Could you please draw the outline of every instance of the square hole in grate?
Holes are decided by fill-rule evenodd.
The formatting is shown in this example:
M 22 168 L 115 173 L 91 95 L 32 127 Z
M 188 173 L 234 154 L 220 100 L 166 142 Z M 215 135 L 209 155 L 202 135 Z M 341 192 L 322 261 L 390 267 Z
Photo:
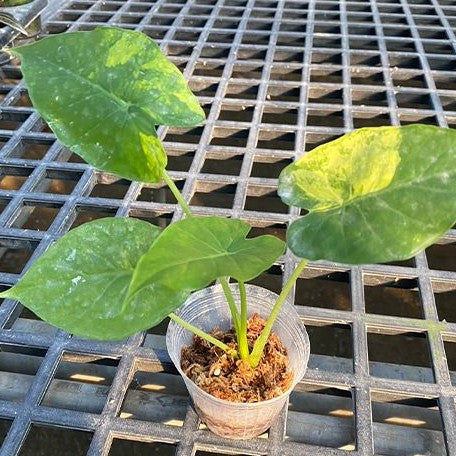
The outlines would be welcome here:
M 349 373 L 353 372 L 353 353 L 351 331 L 351 326 L 344 324 L 311 321 L 313 322 L 306 322 L 306 327 L 310 341 L 311 352 L 308 367 L 314 369 L 326 371 L 342 372 Z
M 233 67 L 230 79 L 247 79 L 260 80 L 262 76 L 263 66 L 261 63 L 259 64 L 250 63 L 246 62 L 242 62 L 241 60 L 237 60 Z
M 317 64 L 321 65 L 324 64 L 325 66 L 332 65 L 342 65 L 342 56 L 340 52 L 334 52 L 327 50 L 313 50 L 311 60 L 311 64 Z M 326 82 L 331 82 L 330 80 Z
M 445 350 L 448 367 L 450 374 L 451 381 L 453 386 L 456 386 L 456 339 L 450 340 L 445 340 L 444 343 Z
M 27 229 L 41 231 L 46 231 L 51 225 L 58 214 L 61 207 L 60 205 L 51 205 L 25 201 L 22 208 L 17 215 L 11 226 L 17 228 Z
M 195 454 L 195 456 L 221 456 L 232 455 L 233 453 L 228 450 L 225 450 L 228 452 L 223 452 L 222 454 L 223 449 L 218 449 L 220 450 L 213 450 L 218 452 L 197 451 Z M 244 453 L 240 454 L 241 453 L 236 453 L 236 456 L 248 456 Z
M 313 103 L 332 104 L 343 104 L 343 89 L 337 86 L 314 84 L 311 83 L 309 87 L 309 102 Z
M 70 229 L 75 228 L 85 223 L 98 219 L 108 217 L 114 217 L 116 213 L 117 208 L 107 207 L 76 206 L 76 210 L 72 217 L 76 216 L 75 217 Z
M 438 126 L 439 122 L 437 118 L 432 111 L 424 112 L 420 112 L 416 111 L 416 112 L 411 111 L 407 112 L 402 111 L 399 113 L 401 125 L 406 125 L 420 123 Z
M 43 399 L 40 405 L 61 409 L 98 414 L 102 412 L 106 402 L 110 387 L 114 378 L 118 364 L 118 359 L 104 357 L 100 355 L 92 355 L 64 352 L 61 358 L 56 371 Z
M 378 377 L 400 380 L 405 380 L 423 382 L 433 382 L 434 378 L 431 366 L 431 362 L 427 337 L 425 333 L 414 333 L 397 330 L 395 334 L 388 334 L 380 333 L 381 329 L 368 328 L 368 335 L 369 367 L 371 375 Z
M 8 156 L 26 159 L 36 160 L 40 160 L 44 158 L 50 147 L 54 144 L 54 140 L 50 139 L 33 139 L 21 138 L 20 140 Z
M 91 197 L 101 198 L 122 199 L 124 198 L 129 189 L 131 182 L 125 179 L 117 179 L 110 183 L 111 179 L 107 179 L 105 183 L 102 176 L 100 176 L 100 180 L 92 189 L 89 195 Z
M 357 89 L 355 85 L 351 93 L 352 97 L 352 102 L 354 105 L 367 106 L 388 106 L 388 103 L 386 95 L 386 91 L 383 90 Z
M 18 167 L 14 167 L 2 166 L 0 169 L 0 189 L 5 190 L 19 190 L 25 182 L 27 178 L 32 172 L 34 168 Z
M 0 400 L 3 400 L 18 403 L 23 402 L 27 394 L 37 372 L 46 354 L 46 350 L 42 349 L 6 344 L 0 344 L 0 377 L 2 381 L 2 386 L 0 389 Z
M 167 154 L 168 162 L 166 168 L 167 170 L 176 171 L 187 172 L 190 168 L 193 161 L 195 154 L 195 149 L 189 150 L 186 149 L 182 150 L 178 149 L 174 149 L 168 146 L 166 150 Z
M 453 71 L 456 64 L 456 60 L 453 56 L 443 57 L 429 56 L 427 60 L 431 69 L 431 70 L 442 71 Z
M 273 23 L 274 22 L 261 20 L 252 19 L 248 21 L 246 29 L 250 31 L 269 31 L 272 29 Z
M 218 88 L 218 84 L 211 81 L 203 80 L 199 78 L 197 79 L 192 78 L 189 82 L 189 86 L 195 95 L 199 97 L 215 97 Z
M 6 419 L 0 419 L 0 442 L 3 442 L 5 439 L 10 427 L 12 423 L 12 420 Z
M 307 109 L 307 126 L 342 128 L 344 126 L 344 115 L 342 110 L 331 110 L 326 108 L 324 109 Z
M 305 46 L 305 34 L 292 34 L 294 35 L 278 33 L 278 36 L 276 45 L 284 48 L 289 47 L 294 51 Z
M 296 133 L 279 130 L 267 129 L 260 129 L 259 131 L 257 145 L 258 148 L 278 150 L 294 150 L 295 146 L 295 141 Z
M 211 33 L 210 33 L 207 39 L 207 42 L 212 43 L 218 43 L 229 44 L 233 43 L 233 42 L 235 38 L 235 33 L 229 32 L 219 31 L 215 31 Z
M 278 48 L 274 51 L 273 61 L 276 65 L 281 64 L 284 71 L 286 69 L 283 68 L 284 64 L 302 64 L 304 57 L 304 53 L 293 50 Z
M 422 88 L 425 89 L 427 88 L 427 84 L 424 75 L 420 73 L 415 72 L 411 73 L 406 71 L 396 71 L 392 73 L 393 83 L 397 88 L 402 87 Z
M 434 244 L 429 247 L 425 250 L 428 264 L 431 269 L 454 271 L 456 271 L 456 243 L 447 243 L 445 244 Z
M 190 203 L 195 206 L 200 206 L 220 208 L 231 208 L 233 204 L 236 188 L 236 184 L 227 184 L 223 182 L 206 182 L 201 180 L 197 182 L 196 189 Z
M 350 49 L 358 50 L 379 51 L 379 47 L 377 39 L 370 37 L 355 37 L 351 36 L 349 39 L 349 45 Z
M 299 103 L 300 97 L 300 87 L 285 86 L 280 84 L 274 85 L 270 84 L 268 87 L 266 97 L 267 100 L 278 101 L 286 101 Z
M 244 63 L 248 63 L 252 61 L 257 60 L 261 61 L 262 64 L 265 59 L 267 54 L 267 52 L 266 48 L 262 49 L 256 49 L 258 48 L 253 49 L 249 48 L 242 48 L 237 51 L 236 58 L 240 61 L 247 60 L 248 62 L 242 62 Z
M 455 304 L 456 300 L 456 283 L 448 282 L 443 282 L 433 281 L 432 284 L 434 295 L 435 302 L 439 318 L 439 320 L 454 323 L 456 323 L 456 308 Z
M 213 28 L 220 29 L 237 29 L 239 25 L 240 21 L 240 19 L 234 19 L 232 18 L 228 19 L 223 18 L 221 19 L 216 19 L 213 25 Z
M 310 75 L 310 82 L 313 83 L 324 84 L 328 83 L 335 84 L 342 84 L 343 82 L 342 71 L 338 69 L 333 69 L 325 65 L 312 65 Z
M 22 78 L 22 74 L 20 70 L 20 68 L 21 67 L 12 65 L 10 66 L 6 65 L 2 67 L 2 75 L 1 79 L 2 81 L 2 85 L 9 86 L 15 86 L 20 82 Z
M 318 133 L 308 132 L 306 135 L 305 151 L 307 152 L 312 150 L 321 145 L 334 140 L 342 136 L 342 134 L 338 135 L 323 133 Z
M 172 444 L 157 442 L 142 442 L 131 440 L 125 440 L 118 438 L 114 438 L 109 452 L 109 456 L 126 456 L 124 455 L 133 456 L 174 456 L 176 453 L 176 446 Z
M 351 82 L 353 86 L 360 85 L 370 85 L 381 86 L 382 91 L 384 88 L 384 82 L 383 73 L 374 67 L 375 68 L 363 69 L 363 71 L 358 73 L 354 72 L 351 73 Z
M 171 142 L 191 144 L 198 144 L 201 138 L 203 131 L 203 127 L 195 127 L 197 128 L 192 128 L 186 129 L 182 128 L 176 129 L 178 128 L 169 128 L 164 140 L 164 142 Z
M 184 382 L 181 376 L 162 369 L 160 366 L 151 366 L 151 370 L 145 371 L 140 370 L 136 372 L 129 386 L 119 414 L 120 418 L 127 419 L 135 419 L 160 423 L 172 426 L 182 426 L 184 421 L 189 401 L 188 393 Z
M 271 67 L 270 76 L 270 80 L 275 81 L 290 81 L 297 82 L 301 81 L 302 77 L 302 66 L 295 67 L 297 68 L 286 66 L 280 63 L 274 63 Z
M 256 226 L 254 225 L 249 232 L 247 237 L 252 238 L 263 235 L 271 235 L 276 237 L 284 241 L 285 241 L 286 237 L 286 231 L 287 229 L 286 224 L 276 223 L 269 223 L 262 223 Z
M 382 67 L 380 54 L 373 54 L 369 53 L 369 54 L 353 52 L 350 55 L 351 71 L 356 74 L 365 71 L 364 66 L 371 67 Z
M 355 443 L 356 439 L 354 425 L 353 399 L 350 391 L 333 388 L 326 388 L 316 385 L 304 384 L 299 386 L 299 391 L 293 391 L 290 396 L 286 424 L 286 439 L 318 446 L 336 448 L 344 450 L 355 450 Z
M 244 209 L 247 210 L 259 212 L 278 213 L 288 213 L 289 207 L 285 204 L 282 201 L 278 195 L 276 189 L 270 187 L 251 184 L 247 189 L 247 195 L 245 200 Z
M 165 204 L 175 204 L 176 201 L 171 191 L 167 185 L 163 183 L 152 185 L 145 185 L 143 186 L 139 195 L 137 198 L 137 201 L 155 202 Z M 173 182 L 180 191 L 183 189 L 185 181 L 181 180 L 177 180 Z
M 270 178 L 277 179 L 284 168 L 288 165 L 292 163 L 292 159 L 290 158 L 273 157 L 257 155 L 255 156 L 250 175 L 251 177 L 266 178 Z
M 0 272 L 3 272 L 15 274 L 20 274 L 32 255 L 37 246 L 36 242 L 19 239 L 12 239 L 4 240 L 0 239 Z
M 257 277 L 248 282 L 251 284 L 256 285 L 267 289 L 277 294 L 280 294 L 282 287 L 282 280 L 283 272 L 281 266 L 274 265 L 265 271 Z M 252 237 L 252 230 L 249 234 L 249 237 Z
M 240 147 L 238 148 L 246 147 L 249 134 L 249 129 L 235 129 L 231 128 L 215 127 L 212 132 L 212 137 L 210 143 L 211 146 Z
M 387 456 L 410 455 L 446 455 L 439 405 L 437 399 L 420 398 L 396 394 L 372 391 L 371 393 L 374 445 L 375 453 Z
M 215 77 L 220 78 L 222 77 L 224 69 L 224 65 L 217 62 L 211 62 L 203 61 L 196 64 L 193 72 L 193 76 Z
M 26 121 L 30 114 L 31 113 L 19 112 L 9 112 L 3 109 L 2 115 L 0 119 L 0 130 L 16 130 L 21 127 L 24 122 Z
M 283 125 L 297 125 L 298 121 L 298 109 L 293 109 L 283 108 L 275 106 L 265 106 L 262 113 L 261 123 L 267 123 Z
M 45 177 L 36 184 L 33 189 L 34 192 L 41 192 L 64 195 L 68 195 L 72 193 L 73 190 L 82 176 L 83 172 L 62 171 L 55 169 L 47 169 L 45 173 Z
M 351 292 L 349 272 L 335 271 L 337 272 L 328 272 L 306 268 L 303 273 L 304 277 L 299 278 L 296 283 L 295 302 L 296 305 L 331 309 L 349 311 L 351 310 L 351 301 L 350 294 Z
M 451 45 L 446 43 L 447 40 L 443 41 L 437 40 L 423 40 L 422 42 L 424 49 L 427 54 L 439 54 L 452 56 L 454 55 L 454 51 Z
M 2 213 L 7 206 L 11 200 L 6 198 L 1 198 L 0 201 L 0 214 Z
M 181 30 L 177 29 L 177 30 L 174 35 L 174 39 L 177 41 L 192 42 L 197 42 L 201 31 Z M 213 40 L 209 39 L 208 41 L 217 41 L 213 39 L 211 39 Z
M 233 82 L 228 84 L 225 95 L 226 98 L 231 98 L 252 100 L 256 99 L 258 92 L 259 86 L 255 84 L 251 84 L 233 83 Z
M 456 90 L 456 81 L 452 73 L 445 74 L 441 74 L 437 73 L 434 72 L 434 82 L 438 90 Z
M 367 313 L 412 318 L 423 318 L 423 314 L 418 283 L 416 279 L 401 279 L 397 277 L 387 277 L 364 274 L 363 278 L 364 284 L 365 309 Z
M 171 213 L 157 213 L 157 212 L 144 209 L 130 209 L 129 216 L 143 220 L 161 228 L 165 228 L 167 226 L 171 223 L 173 214 Z
M 19 456 L 32 456 L 56 454 L 60 456 L 83 456 L 87 453 L 92 437 L 91 433 L 84 431 L 58 427 L 43 426 L 36 424 L 32 424 L 26 439 L 19 453 Z
M 386 41 L 386 46 L 388 51 L 393 52 L 416 52 L 417 50 L 416 48 L 413 40 L 408 40 L 406 39 L 399 41 L 400 40 L 388 39 Z
M 243 160 L 243 156 L 237 155 L 232 155 L 228 157 L 224 156 L 220 156 L 220 157 L 211 154 L 211 158 L 206 158 L 203 166 L 200 173 L 218 174 L 229 175 L 239 175 L 242 165 Z
M 429 95 L 425 94 L 418 94 L 414 92 L 408 92 L 402 91 L 398 93 L 397 92 L 396 97 L 397 103 L 399 108 L 420 109 L 433 109 L 433 104 L 431 99 Z
M 254 106 L 243 106 L 235 105 L 223 104 L 219 113 L 218 120 L 225 121 L 247 122 L 251 122 L 253 117 L 254 111 Z
M 208 45 L 201 50 L 200 58 L 209 58 L 222 59 L 227 58 L 230 52 L 230 48 L 226 46 Z M 187 48 L 191 51 L 194 48 Z M 190 52 L 189 53 L 185 55 L 189 55 L 192 53 Z
M 440 99 L 442 106 L 445 111 L 455 111 L 456 113 L 456 98 L 451 96 L 440 95 Z
M 391 121 L 389 113 L 379 114 L 372 112 L 361 112 L 353 112 L 353 120 L 354 128 L 373 127 L 390 125 Z

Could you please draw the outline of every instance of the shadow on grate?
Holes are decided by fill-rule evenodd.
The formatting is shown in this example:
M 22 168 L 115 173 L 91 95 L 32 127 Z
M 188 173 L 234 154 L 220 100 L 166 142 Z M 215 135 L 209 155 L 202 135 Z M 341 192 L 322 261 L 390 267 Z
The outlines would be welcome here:
M 349 325 L 334 323 L 310 321 L 306 321 L 306 327 L 309 337 L 311 350 L 308 367 L 322 371 L 328 371 L 349 373 L 353 372 L 353 352 L 351 330 Z
M 422 308 L 418 283 L 416 279 L 401 279 L 396 276 L 375 276 L 363 274 L 364 285 L 365 309 L 367 313 L 377 314 L 401 317 L 416 318 L 420 319 L 424 317 Z
M 452 384 L 456 387 L 456 339 L 450 340 L 444 340 L 445 353 L 446 353 L 448 368 L 450 372 L 450 376 Z
M 368 328 L 367 340 L 368 338 L 369 367 L 371 375 L 391 379 L 431 383 L 435 382 L 432 368 L 428 342 L 426 333 L 408 332 L 398 332 L 394 334 L 382 334 L 385 330 L 376 330 L 373 328 Z
M 346 450 L 354 450 L 356 441 L 354 424 L 353 399 L 350 391 L 333 388 L 327 388 L 317 385 L 301 383 L 298 390 L 293 391 L 290 396 L 286 425 L 286 439 L 309 444 Z
M 437 399 L 427 399 L 383 392 L 371 392 L 372 406 L 374 446 L 376 454 L 396 456 L 400 454 L 416 454 L 443 455 L 447 454 L 445 449 L 439 405 Z
M 185 418 L 189 400 L 188 393 L 183 380 L 181 376 L 159 366 L 152 366 L 156 371 L 144 371 L 140 370 L 136 372 L 129 386 L 119 414 L 120 418 L 150 421 L 167 425 L 181 427 Z
M 149 456 L 153 455 L 160 456 L 174 456 L 176 453 L 176 447 L 175 445 L 159 442 L 151 442 L 147 443 L 130 440 L 124 440 L 116 437 L 113 441 L 109 452 L 109 456 L 124 456 L 127 454 L 130 456 Z
M 78 430 L 44 426 L 36 424 L 32 424 L 27 437 L 19 453 L 19 456 L 47 456 L 50 454 L 58 454 L 61 456 L 85 456 L 89 447 L 92 438 L 92 434 L 88 432 Z
M 64 352 L 51 382 L 40 405 L 61 409 L 100 414 L 106 402 L 107 396 L 118 365 L 118 359 L 112 358 L 108 358 L 98 355 L 87 355 L 68 352 Z
M 0 239 L 0 272 L 6 273 L 19 274 L 23 271 L 25 266 L 31 257 L 38 244 L 37 242 L 21 239 Z
M 351 311 L 350 286 L 350 274 L 347 272 L 326 272 L 317 270 L 305 269 L 302 276 L 297 281 L 296 286 L 295 305 L 324 308 L 339 310 Z
M 456 307 L 454 303 L 456 299 L 456 284 L 452 283 L 442 282 L 433 281 L 432 284 L 434 295 L 435 302 L 439 318 L 439 320 L 449 322 L 456 323 Z
M 12 402 L 19 403 L 23 402 L 46 353 L 45 349 L 23 347 L 18 345 L 12 345 L 0 344 L 0 399 Z

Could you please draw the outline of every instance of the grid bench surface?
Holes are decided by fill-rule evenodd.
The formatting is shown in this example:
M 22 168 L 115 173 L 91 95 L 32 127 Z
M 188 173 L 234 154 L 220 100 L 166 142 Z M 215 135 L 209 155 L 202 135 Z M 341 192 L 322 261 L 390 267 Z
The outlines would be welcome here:
M 10 299 L 0 306 L 0 455 L 33 454 L 33 444 L 52 452 L 48 439 L 58 442 L 58 454 L 263 455 L 456 455 L 456 230 L 452 229 L 438 243 L 407 262 L 353 267 L 325 262 L 311 263 L 298 281 L 292 297 L 311 337 L 311 355 L 308 372 L 294 392 L 276 424 L 264 435 L 248 441 L 222 440 L 204 428 L 190 404 L 181 379 L 175 373 L 164 346 L 165 324 L 116 344 L 81 340 L 51 327 Z M 184 129 L 160 128 L 169 157 L 169 172 L 196 214 L 240 217 L 253 225 L 253 235 L 268 233 L 283 237 L 288 223 L 299 216 L 299 209 L 285 207 L 276 194 L 279 170 L 306 152 L 357 127 L 424 123 L 453 128 L 456 124 L 456 6 L 453 0 L 124 0 L 53 0 L 43 19 L 46 33 L 53 34 L 109 25 L 142 31 L 155 40 L 184 74 L 207 114 L 205 126 Z M 47 126 L 32 108 L 16 62 L 0 68 L 0 283 L 3 289 L 15 283 L 22 272 L 53 242 L 74 226 L 105 216 L 129 216 L 144 219 L 163 227 L 182 216 L 168 190 L 160 185 L 145 186 L 96 171 L 58 143 Z M 289 254 L 254 282 L 278 291 L 297 263 Z

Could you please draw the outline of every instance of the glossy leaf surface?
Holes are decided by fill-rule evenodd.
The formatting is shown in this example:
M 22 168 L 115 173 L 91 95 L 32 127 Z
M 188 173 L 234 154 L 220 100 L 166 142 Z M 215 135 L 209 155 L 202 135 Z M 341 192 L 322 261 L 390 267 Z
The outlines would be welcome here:
M 409 258 L 428 246 L 444 234 L 456 221 L 456 131 L 425 125 L 411 125 L 403 127 L 385 127 L 361 129 L 320 147 L 304 155 L 302 159 L 284 169 L 279 180 L 279 194 L 285 203 L 307 209 L 309 213 L 291 224 L 287 234 L 288 245 L 296 255 L 311 260 L 323 259 L 336 262 L 356 264 L 387 262 Z
M 159 228 L 140 220 L 128 218 L 106 218 L 87 223 L 70 231 L 47 250 L 30 268 L 16 286 L 2 293 L 1 296 L 16 299 L 29 308 L 44 320 L 53 325 L 80 336 L 99 339 L 120 339 L 137 331 L 149 327 L 150 316 L 147 301 L 134 308 L 122 307 L 135 268 L 140 258 L 148 249 L 160 232 Z
M 175 223 L 166 228 L 139 262 L 129 290 L 129 299 L 134 303 L 139 303 L 151 296 L 157 297 L 156 303 L 150 302 L 152 312 L 157 315 L 158 322 L 182 304 L 191 292 L 205 287 L 218 277 L 229 276 L 241 281 L 248 281 L 270 267 L 284 252 L 285 244 L 274 236 L 261 236 L 251 239 L 245 239 L 251 227 L 246 223 L 236 219 L 228 219 L 220 217 L 192 217 Z
M 30 45 L 12 49 L 21 59 L 21 67 L 30 96 L 34 106 L 53 130 L 60 142 L 82 157 L 93 166 L 129 179 L 155 183 L 160 180 L 167 161 L 164 149 L 156 134 L 155 125 L 184 126 L 198 125 L 204 121 L 205 115 L 178 69 L 162 54 L 158 46 L 147 36 L 138 32 L 106 27 L 87 32 L 65 33 L 48 37 Z

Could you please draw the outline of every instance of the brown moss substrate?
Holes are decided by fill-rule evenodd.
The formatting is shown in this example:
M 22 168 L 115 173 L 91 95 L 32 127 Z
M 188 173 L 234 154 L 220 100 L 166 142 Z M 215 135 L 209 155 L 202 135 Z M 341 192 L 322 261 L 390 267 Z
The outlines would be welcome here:
M 289 361 L 286 349 L 276 334 L 272 333 L 269 338 L 257 369 L 252 369 L 247 361 L 234 359 L 222 350 L 195 335 L 191 346 L 186 346 L 182 349 L 181 366 L 186 375 L 201 388 L 208 393 L 218 398 L 234 402 L 257 402 L 271 399 L 280 395 L 289 389 L 293 380 L 293 373 L 289 366 Z M 264 326 L 266 321 L 256 314 L 248 320 L 247 336 L 250 351 Z M 234 328 L 224 332 L 216 327 L 210 334 L 236 350 L 237 344 Z

